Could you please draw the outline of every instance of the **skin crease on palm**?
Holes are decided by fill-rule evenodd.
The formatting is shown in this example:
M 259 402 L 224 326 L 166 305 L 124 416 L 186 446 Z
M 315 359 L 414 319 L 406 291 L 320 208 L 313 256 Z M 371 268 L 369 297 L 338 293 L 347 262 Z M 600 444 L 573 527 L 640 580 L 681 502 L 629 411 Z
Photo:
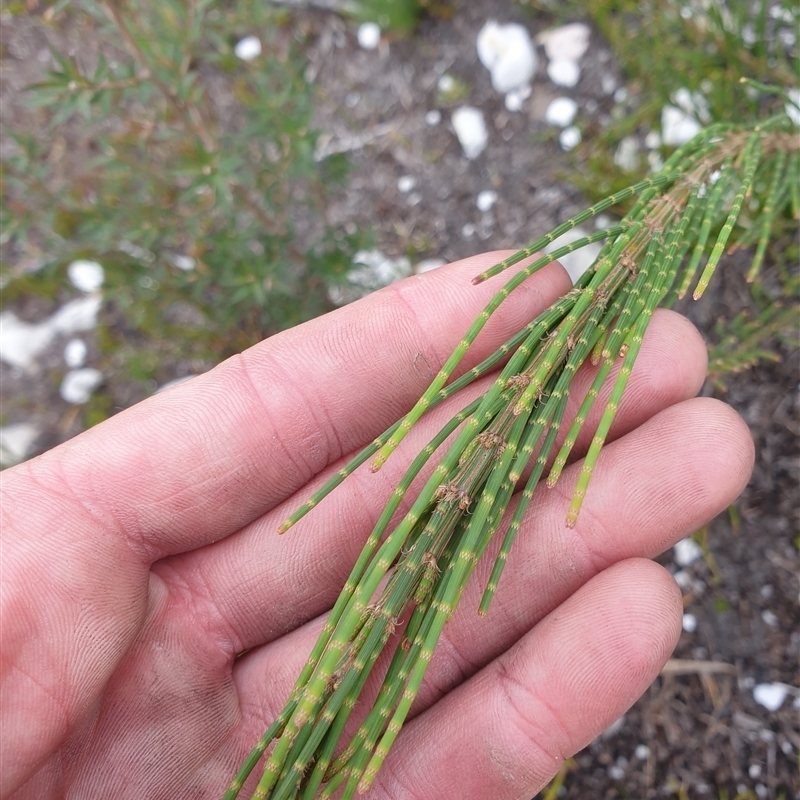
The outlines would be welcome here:
M 279 711 L 371 527 L 414 452 L 466 401 L 459 397 L 428 414 L 378 474 L 361 469 L 284 536 L 275 535 L 278 524 L 349 457 L 408 410 L 506 275 L 472 287 L 469 279 L 510 253 L 489 253 L 401 282 L 345 308 L 264 341 L 200 377 L 157 395 L 39 457 L 2 473 L 2 602 L 0 792 L 3 798 L 219 798 L 248 750 Z M 475 613 L 494 555 L 488 552 L 445 631 L 409 719 L 368 797 L 530 799 L 568 757 L 593 739 L 644 692 L 671 653 L 680 632 L 681 595 L 667 572 L 649 560 L 720 512 L 741 492 L 750 474 L 754 450 L 746 426 L 732 410 L 716 400 L 695 398 L 705 374 L 705 347 L 697 331 L 679 315 L 661 310 L 655 315 L 575 529 L 565 528 L 564 519 L 588 434 L 555 489 L 539 488 L 486 618 Z M 465 367 L 475 364 L 570 287 L 561 266 L 553 263 L 512 294 L 466 356 Z M 573 383 L 572 414 L 592 379 L 586 368 Z

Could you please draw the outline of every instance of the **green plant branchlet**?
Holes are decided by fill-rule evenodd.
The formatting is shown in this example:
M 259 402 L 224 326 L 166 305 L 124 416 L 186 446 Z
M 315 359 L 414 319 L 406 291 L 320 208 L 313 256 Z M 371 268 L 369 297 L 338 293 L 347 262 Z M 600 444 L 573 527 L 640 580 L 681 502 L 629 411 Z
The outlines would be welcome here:
M 361 230 L 346 235 L 329 224 L 328 200 L 347 171 L 347 159 L 342 153 L 320 160 L 314 156 L 318 135 L 312 123 L 317 88 L 306 80 L 301 49 L 289 34 L 287 12 L 250 0 L 226 7 L 206 2 L 73 0 L 54 4 L 43 16 L 42 25 L 89 42 L 85 52 L 69 53 L 52 46 L 53 64 L 42 80 L 27 87 L 25 118 L 8 126 L 14 145 L 3 154 L 0 205 L 5 259 L 44 264 L 36 278 L 7 280 L 4 300 L 40 291 L 74 258 L 94 258 L 103 264 L 116 307 L 127 324 L 155 348 L 176 341 L 176 351 L 210 359 L 249 346 L 256 339 L 332 310 L 328 289 L 344 284 L 355 253 L 369 241 Z M 171 306 L 188 302 L 205 321 L 189 334 L 169 322 Z M 248 31 L 259 31 L 266 55 L 248 62 L 236 57 L 234 43 Z M 114 329 L 107 329 L 108 350 L 118 352 L 132 345 Z
M 505 361 L 489 390 L 466 406 L 422 449 L 397 487 L 367 541 L 281 714 L 251 752 L 224 797 L 234 800 L 263 755 L 266 759 L 261 777 L 251 795 L 254 800 L 352 796 L 369 789 L 412 706 L 444 625 L 454 612 L 472 572 L 499 527 L 515 491 L 521 488 L 520 500 L 506 531 L 478 611 L 487 613 L 523 517 L 539 482 L 555 486 L 595 403 L 603 410 L 581 467 L 565 522 L 571 527 L 576 521 L 599 455 L 615 417 L 653 311 L 688 293 L 699 299 L 730 244 L 745 201 L 754 222 L 741 236 L 757 248 L 748 278 L 756 276 L 774 224 L 788 213 L 798 218 L 793 181 L 800 162 L 800 139 L 788 116 L 781 114 L 754 126 L 719 123 L 706 129 L 669 158 L 659 173 L 601 201 L 473 280 L 479 282 L 533 257 L 562 234 L 624 200 L 633 202 L 620 222 L 537 258 L 516 273 L 484 309 L 413 409 L 348 464 L 279 527 L 283 534 L 358 467 L 372 459 L 372 470 L 379 469 L 423 414 Z M 489 318 L 516 287 L 551 261 L 595 241 L 604 242 L 598 257 L 571 290 L 483 362 L 450 383 L 452 373 Z M 390 524 L 413 479 L 454 433 L 455 437 L 400 523 Z M 569 428 L 564 419 L 572 379 L 586 362 L 599 369 Z M 382 651 L 391 645 L 395 650 L 372 707 L 361 711 L 356 702 Z M 342 741 L 345 727 L 357 714 L 361 724 L 348 740 Z M 564 442 L 556 453 L 556 437 L 565 428 Z

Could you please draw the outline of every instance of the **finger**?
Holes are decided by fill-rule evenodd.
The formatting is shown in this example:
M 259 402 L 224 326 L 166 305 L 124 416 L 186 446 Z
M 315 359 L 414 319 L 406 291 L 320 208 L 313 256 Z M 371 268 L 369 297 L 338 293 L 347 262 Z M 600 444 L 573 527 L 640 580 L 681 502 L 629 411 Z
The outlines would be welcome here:
M 752 441 L 742 420 L 729 407 L 712 399 L 693 399 L 668 408 L 631 433 L 608 445 L 601 454 L 594 480 L 575 529 L 567 529 L 564 523 L 570 485 L 574 485 L 580 463 L 566 469 L 563 479 L 565 489 L 539 489 L 516 542 L 488 615 L 480 618 L 476 612 L 499 542 L 494 542 L 471 579 L 455 613 L 444 630 L 413 711 L 418 714 L 483 667 L 531 630 L 540 620 L 599 573 L 622 560 L 655 555 L 700 526 L 732 502 L 747 482 L 753 459 Z M 318 629 L 317 620 L 292 635 L 251 653 L 233 672 L 244 703 L 276 693 L 278 704 L 285 698 L 311 647 Z
M 567 757 L 580 750 L 627 710 L 654 680 L 678 641 L 682 608 L 680 592 L 666 570 L 648 561 L 636 560 L 619 563 L 592 579 L 507 652 L 403 729 L 369 797 L 423 800 L 444 797 L 507 800 L 527 800 L 543 787 Z
M 201 376 L 126 411 L 33 462 L 27 467 L 41 487 L 63 492 L 65 481 L 83 516 L 86 508 L 108 528 L 119 530 L 151 560 L 209 542 L 231 533 L 283 499 L 331 462 L 375 437 L 414 403 L 490 297 L 504 284 L 508 276 L 499 276 L 487 286 L 473 287 L 469 279 L 506 253 L 490 253 L 402 281 L 338 311 L 268 339 Z M 557 264 L 551 264 L 510 296 L 501 313 L 492 318 L 464 363 L 475 364 L 569 288 L 565 271 Z
M 423 418 L 399 451 L 375 475 L 364 469 L 356 472 L 285 536 L 275 536 L 277 526 L 316 486 L 309 487 L 234 536 L 202 550 L 157 565 L 166 581 L 171 579 L 163 570 L 176 570 L 175 580 L 197 588 L 196 593 L 210 600 L 209 624 L 218 624 L 214 635 L 228 637 L 235 652 L 265 643 L 330 608 L 383 507 L 402 476 L 408 462 L 430 438 L 472 395 L 487 389 L 488 379 Z M 697 393 L 705 373 L 706 346 L 693 326 L 677 314 L 666 312 L 655 315 L 619 411 L 612 438 L 634 428 L 660 410 Z M 575 413 L 596 372 L 594 368 L 579 371 L 570 392 L 568 418 Z M 598 400 L 578 449 L 590 439 L 613 381 L 613 375 Z M 319 476 L 320 483 L 342 465 L 338 464 Z M 411 503 L 412 489 L 404 504 Z

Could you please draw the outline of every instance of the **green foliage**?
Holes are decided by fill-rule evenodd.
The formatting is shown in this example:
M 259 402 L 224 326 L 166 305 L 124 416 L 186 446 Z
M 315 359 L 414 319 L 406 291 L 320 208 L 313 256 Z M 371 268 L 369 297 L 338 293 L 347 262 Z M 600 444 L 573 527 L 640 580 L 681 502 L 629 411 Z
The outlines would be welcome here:
M 87 68 L 87 58 L 53 50 L 54 65 L 46 79 L 29 88 L 28 100 L 35 125 L 25 119 L 26 130 L 8 131 L 16 146 L 3 161 L 2 220 L 4 251 L 12 261 L 42 261 L 47 266 L 36 276 L 27 275 L 24 283 L 48 282 L 75 257 L 94 258 L 105 266 L 108 295 L 133 329 L 153 339 L 220 355 L 329 309 L 327 286 L 342 281 L 355 249 L 363 245 L 364 234 L 345 235 L 325 224 L 326 199 L 347 174 L 346 163 L 340 155 L 319 163 L 314 154 L 316 135 L 311 125 L 315 91 L 305 80 L 298 45 L 302 31 L 290 26 L 287 14 L 257 0 L 224 5 L 198 0 L 194 2 L 131 0 L 123 4 L 79 0 L 57 4 L 44 15 L 49 24 L 90 42 L 96 62 Z M 189 300 L 205 320 L 202 330 L 181 330 L 168 322 L 172 305 Z M 234 46 L 243 36 L 258 34 L 263 54 L 249 62 L 235 57 Z M 6 265 L 4 279 L 7 300 L 15 297 L 14 281 Z
M 520 0 L 520 4 L 544 11 L 564 22 L 590 16 L 627 74 L 627 96 L 614 106 L 608 124 L 599 130 L 589 130 L 576 154 L 576 168 L 566 176 L 592 201 L 621 190 L 633 177 L 614 161 L 620 142 L 629 135 L 644 138 L 649 131 L 660 132 L 660 112 L 666 104 L 683 105 L 703 124 L 749 119 L 780 111 L 787 101 L 781 91 L 796 87 L 800 66 L 797 56 L 798 13 L 796 4 L 771 0 L 731 0 L 692 4 L 671 0 L 558 1 L 552 0 Z M 755 225 L 747 203 L 742 207 L 732 247 L 751 251 L 754 257 L 746 279 L 752 282 L 756 314 L 719 322 L 710 355 L 710 378 L 721 388 L 724 373 L 738 372 L 762 360 L 779 359 L 776 343 L 797 346 L 796 316 L 800 295 L 800 277 L 793 267 L 800 257 L 796 233 L 800 201 L 777 197 L 777 190 L 799 194 L 800 174 L 795 173 L 786 181 L 786 163 L 774 162 L 774 174 L 759 173 L 752 189 L 760 222 Z M 779 291 L 768 297 L 759 289 L 760 273 L 765 267 L 777 271 Z M 712 218 L 709 233 L 718 230 L 724 220 Z M 670 149 L 662 146 L 652 154 L 658 158 L 667 156 Z M 748 78 L 747 91 L 741 91 L 740 78 Z M 797 170 L 796 160 L 788 168 Z
M 725 376 L 743 371 L 761 361 L 778 361 L 780 357 L 774 346 L 776 339 L 789 347 L 800 348 L 800 334 L 797 308 L 775 302 L 768 305 L 755 317 L 743 311 L 731 320 L 718 320 L 714 330 L 717 342 L 709 348 L 709 377 L 719 389 L 726 389 Z
M 352 0 L 348 7 L 355 18 L 378 23 L 381 28 L 394 30 L 403 33 L 409 33 L 414 30 L 422 6 L 428 4 L 423 0 Z

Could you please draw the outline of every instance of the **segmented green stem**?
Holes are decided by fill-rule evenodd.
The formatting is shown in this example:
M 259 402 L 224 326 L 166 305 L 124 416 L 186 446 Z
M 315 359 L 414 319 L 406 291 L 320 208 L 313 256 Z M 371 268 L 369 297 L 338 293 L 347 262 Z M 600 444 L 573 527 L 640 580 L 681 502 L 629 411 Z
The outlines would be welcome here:
M 494 297 L 479 315 L 465 336 L 458 344 L 445 364 L 417 403 L 400 422 L 389 438 L 382 446 L 372 462 L 373 471 L 378 470 L 404 438 L 415 422 L 431 407 L 433 399 L 437 395 L 486 323 L 504 300 L 531 275 L 548 264 L 574 251 L 573 247 L 567 245 L 539 259 L 515 275 Z M 616 228 L 600 231 L 586 238 L 586 243 L 594 242 L 619 232 L 620 225 Z
M 751 135 L 743 154 L 743 180 L 731 205 L 730 211 L 712 251 L 708 261 L 692 296 L 696 301 L 702 296 L 724 251 L 726 244 L 741 210 L 742 204 L 751 189 L 753 178 L 760 159 L 760 135 L 756 132 Z
M 787 180 L 790 191 L 790 197 L 791 211 L 794 218 L 800 220 L 800 153 L 796 152 L 790 156 Z
M 722 166 L 718 177 L 712 188 L 705 214 L 703 218 L 691 259 L 685 270 L 684 276 L 678 289 L 678 298 L 681 299 L 685 296 L 694 277 L 702 256 L 706 253 L 706 246 L 712 226 L 718 217 L 724 199 L 724 195 L 729 185 L 732 169 L 732 163 L 729 159 Z
M 787 154 L 780 150 L 774 158 L 773 172 L 769 189 L 764 203 L 761 209 L 761 224 L 757 227 L 760 233 L 757 248 L 751 266 L 746 275 L 746 280 L 749 284 L 754 280 L 762 265 L 770 237 L 770 232 L 778 211 L 781 207 L 780 196 L 784 189 L 788 190 L 785 180 L 785 168 L 787 160 Z

